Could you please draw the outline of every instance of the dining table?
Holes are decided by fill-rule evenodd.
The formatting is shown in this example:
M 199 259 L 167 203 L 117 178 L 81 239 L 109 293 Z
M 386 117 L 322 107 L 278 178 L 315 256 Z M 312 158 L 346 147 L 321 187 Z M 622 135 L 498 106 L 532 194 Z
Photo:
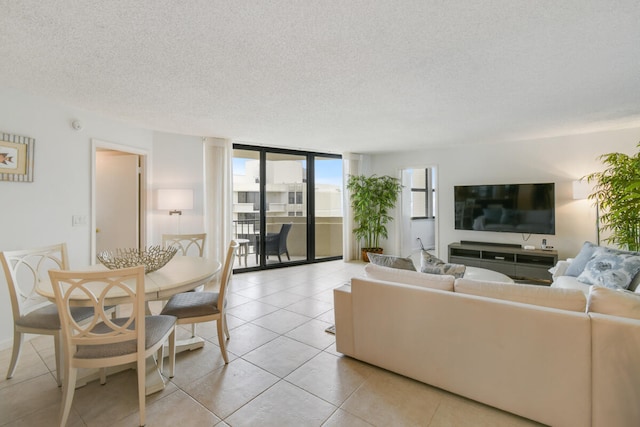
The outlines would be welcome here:
M 166 300 L 175 294 L 193 290 L 210 282 L 220 270 L 222 265 L 219 261 L 205 257 L 179 256 L 175 255 L 166 265 L 159 269 L 145 274 L 145 298 L 146 302 Z M 150 357 L 147 361 L 146 395 L 151 394 L 164 389 L 164 381 L 154 359 Z M 36 292 L 55 303 L 55 295 L 51 284 L 47 276 L 37 284 Z M 176 351 L 192 350 L 203 346 L 204 340 L 199 337 L 194 337 L 184 342 L 176 341 Z M 76 387 L 82 386 L 89 382 L 99 378 L 99 372 L 86 372 L 76 383 Z M 87 295 L 83 293 L 72 295 L 73 304 L 79 306 L 87 306 L 91 305 Z M 122 298 L 115 296 L 107 301 L 109 305 L 116 305 L 129 301 L 128 297 L 123 293 Z M 104 270 L 108 268 L 101 264 L 95 264 L 78 270 L 89 271 Z M 110 368 L 107 373 L 113 373 L 123 370 Z

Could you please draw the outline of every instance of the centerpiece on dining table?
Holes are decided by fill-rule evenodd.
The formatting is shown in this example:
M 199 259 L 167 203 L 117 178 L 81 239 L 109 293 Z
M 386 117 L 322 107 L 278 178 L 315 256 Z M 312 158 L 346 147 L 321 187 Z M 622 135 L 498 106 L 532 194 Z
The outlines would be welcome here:
M 109 269 L 117 269 L 131 267 L 140 265 L 144 265 L 145 270 L 145 274 L 158 270 L 168 263 L 174 256 L 179 248 L 172 246 L 165 248 L 158 246 L 151 246 L 142 250 L 133 248 L 118 249 L 112 250 L 106 250 L 97 254 L 98 260 Z

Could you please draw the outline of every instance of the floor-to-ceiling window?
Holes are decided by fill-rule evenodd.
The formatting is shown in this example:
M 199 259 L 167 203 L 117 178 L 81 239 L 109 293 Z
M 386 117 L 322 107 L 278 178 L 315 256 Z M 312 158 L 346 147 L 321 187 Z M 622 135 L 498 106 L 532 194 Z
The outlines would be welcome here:
M 340 156 L 327 154 L 249 146 L 236 144 L 234 148 L 233 170 L 234 224 L 233 237 L 241 241 L 241 255 L 235 268 L 265 268 L 340 258 L 342 254 L 342 164 Z

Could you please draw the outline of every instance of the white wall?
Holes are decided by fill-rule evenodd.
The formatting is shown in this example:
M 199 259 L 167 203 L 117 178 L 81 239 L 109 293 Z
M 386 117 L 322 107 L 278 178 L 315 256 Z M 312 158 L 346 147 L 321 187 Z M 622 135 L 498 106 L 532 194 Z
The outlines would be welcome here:
M 151 160 L 153 181 L 149 188 L 152 192 L 152 201 L 149 211 L 150 219 L 154 225 L 149 236 L 149 244 L 160 244 L 162 233 L 172 234 L 176 233 L 189 234 L 204 232 L 204 181 L 203 143 L 201 137 L 153 132 L 153 155 Z M 194 193 L 194 210 L 182 210 L 182 215 L 169 215 L 167 211 L 158 211 L 156 203 L 156 189 L 192 189 Z
M 438 166 L 438 206 L 437 253 L 446 260 L 448 244 L 462 240 L 540 245 L 543 238 L 558 250 L 560 258 L 575 256 L 584 240 L 596 241 L 595 209 L 589 200 L 572 200 L 572 181 L 592 172 L 604 169 L 597 157 L 608 152 L 623 152 L 629 154 L 637 152 L 636 146 L 640 140 L 640 128 L 629 129 L 520 142 L 504 143 L 480 147 L 472 145 L 440 149 L 407 152 L 387 153 L 371 156 L 368 172 L 399 177 L 401 169 L 421 163 Z M 520 234 L 454 230 L 454 185 L 511 183 L 552 182 L 556 183 L 556 235 L 524 235 Z M 401 246 L 398 220 L 394 222 L 389 232 L 389 240 L 383 244 L 386 253 L 399 253 Z
M 151 151 L 153 135 L 151 131 L 135 128 L 80 109 L 51 103 L 46 100 L 12 89 L 0 87 L 0 131 L 35 138 L 34 183 L 19 183 L 0 181 L 0 225 L 2 229 L 0 240 L 0 250 L 13 250 L 67 242 L 71 267 L 79 268 L 90 264 L 90 225 L 72 227 L 72 215 L 90 215 L 91 159 L 91 138 Z M 12 338 L 12 323 L 11 310 L 4 274 L 0 274 L 0 348 L 10 347 Z M 83 129 L 77 132 L 70 126 L 73 119 L 82 121 Z

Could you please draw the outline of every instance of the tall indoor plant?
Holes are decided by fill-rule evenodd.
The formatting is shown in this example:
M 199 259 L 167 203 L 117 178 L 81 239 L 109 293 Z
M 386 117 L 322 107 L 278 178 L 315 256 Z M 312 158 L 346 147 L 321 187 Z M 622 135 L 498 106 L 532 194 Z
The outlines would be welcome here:
M 593 200 L 597 206 L 600 213 L 600 231 L 609 231 L 609 236 L 603 240 L 624 249 L 640 252 L 640 151 L 632 156 L 621 153 L 612 153 L 601 155 L 600 159 L 606 167 L 603 171 L 590 174 L 585 177 L 588 182 L 595 182 L 593 192 L 589 195 L 589 199 Z
M 355 237 L 362 242 L 362 252 L 364 261 L 368 261 L 366 252 L 382 253 L 380 246 L 380 238 L 387 238 L 388 234 L 386 226 L 394 218 L 389 214 L 396 204 L 402 186 L 399 179 L 388 176 L 380 176 L 350 175 L 347 184 L 347 188 L 350 193 L 351 203 L 353 210 L 354 219 L 357 225 L 353 230 Z

